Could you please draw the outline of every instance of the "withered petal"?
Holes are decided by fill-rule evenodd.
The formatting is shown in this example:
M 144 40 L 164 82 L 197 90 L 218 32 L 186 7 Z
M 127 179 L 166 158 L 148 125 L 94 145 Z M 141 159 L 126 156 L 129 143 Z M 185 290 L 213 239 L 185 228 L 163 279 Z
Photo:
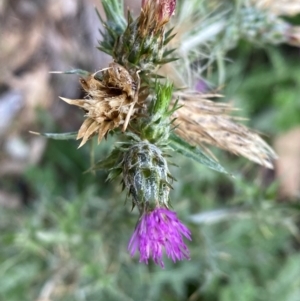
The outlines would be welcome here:
M 84 145 L 91 136 L 97 131 L 100 126 L 100 124 L 95 121 L 94 120 L 87 129 L 84 134 L 81 142 L 78 148 L 79 148 Z
M 62 100 L 71 105 L 75 105 L 80 107 L 84 107 L 85 106 L 86 100 L 84 99 L 71 99 L 60 97 L 58 97 Z
M 82 138 L 85 134 L 85 133 L 90 126 L 94 121 L 92 118 L 89 118 L 85 119 L 80 128 L 78 132 L 77 139 L 78 140 Z
M 105 123 L 104 121 L 99 129 L 98 134 L 98 144 L 100 143 L 103 138 L 108 132 L 110 130 L 114 129 L 115 127 L 112 121 L 105 121 Z

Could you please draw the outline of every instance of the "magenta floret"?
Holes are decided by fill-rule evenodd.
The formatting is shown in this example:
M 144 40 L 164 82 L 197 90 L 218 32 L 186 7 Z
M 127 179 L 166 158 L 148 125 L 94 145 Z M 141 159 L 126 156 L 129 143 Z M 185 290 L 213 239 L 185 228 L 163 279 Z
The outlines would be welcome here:
M 162 259 L 164 250 L 165 250 L 167 257 L 172 259 L 175 263 L 176 260 L 190 259 L 189 255 L 189 251 L 183 240 L 183 236 L 190 240 L 191 240 L 191 232 L 177 217 L 177 213 L 164 208 L 157 208 L 150 212 L 144 213 L 140 219 L 136 228 L 130 240 L 128 247 L 131 256 L 133 256 L 138 248 L 140 255 L 140 262 L 148 263 L 149 258 L 153 258 L 154 262 L 164 268 L 164 264 Z

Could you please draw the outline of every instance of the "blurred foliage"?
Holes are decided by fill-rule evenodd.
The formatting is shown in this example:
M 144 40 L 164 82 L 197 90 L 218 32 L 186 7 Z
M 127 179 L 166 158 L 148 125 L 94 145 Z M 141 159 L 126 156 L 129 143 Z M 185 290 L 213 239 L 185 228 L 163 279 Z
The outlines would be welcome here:
M 227 82 L 224 93 L 229 100 L 234 97 L 237 106 L 242 110 L 242 114 L 250 119 L 250 125 L 261 131 L 274 135 L 288 130 L 300 124 L 300 101 L 299 97 L 300 89 L 300 73 L 298 68 L 296 68 L 299 58 L 299 48 L 283 47 L 279 48 L 269 47 L 256 49 L 245 43 L 241 43 L 240 47 L 231 54 L 235 57 L 234 62 L 227 63 Z
M 88 145 L 77 151 L 78 143 L 73 141 L 49 141 L 40 166 L 29 166 L 23 177 L 30 189 L 30 204 L 15 210 L 0 208 L 0 300 L 13 301 L 25 300 L 52 301 L 118 300 L 173 301 L 229 301 L 233 300 L 244 301 L 300 301 L 300 206 L 279 198 L 278 182 L 272 180 L 269 185 L 262 175 L 263 169 L 224 153 L 218 155 L 228 171 L 233 173 L 235 178 L 220 174 L 174 154 L 173 161 L 181 167 L 172 169 L 172 173 L 178 181 L 173 183 L 174 189 L 171 194 L 172 203 L 179 216 L 192 230 L 194 240 L 188 244 L 191 254 L 191 261 L 173 263 L 166 260 L 164 271 L 151 263 L 147 266 L 139 263 L 136 258 L 131 259 L 127 251 L 127 245 L 138 216 L 138 211 L 130 212 L 130 204 L 125 202 L 127 196 L 116 183 L 105 182 L 107 174 L 103 172 L 95 174 L 85 172 L 91 166 Z M 232 61 L 226 63 L 226 84 L 224 94 L 242 109 L 242 115 L 251 118 L 250 124 L 257 129 L 268 134 L 271 138 L 300 124 L 300 87 L 299 50 L 288 47 L 275 47 L 257 48 L 243 41 L 227 55 Z M 110 138 L 94 150 L 96 159 L 104 158 L 115 141 Z M 40 120 L 42 129 L 53 130 L 52 118 L 48 115 Z M 217 83 L 218 74 L 213 72 L 209 80 Z
M 68 157 L 64 156 L 65 148 L 74 149 L 74 143 L 50 141 L 43 166 L 28 168 L 25 176 L 30 186 L 34 188 L 35 201 L 29 206 L 18 211 L 2 210 L 0 220 L 0 276 L 0 299 L 8 300 L 42 300 L 49 294 L 48 300 L 222 300 L 298 300 L 300 283 L 300 255 L 296 253 L 300 245 L 300 237 L 296 222 L 299 218 L 299 209 L 276 203 L 277 188 L 275 183 L 265 188 L 257 179 L 249 185 L 251 179 L 239 174 L 234 182 L 222 175 L 176 158 L 182 167 L 175 172 L 179 182 L 174 185 L 173 204 L 179 214 L 192 227 L 193 241 L 189 245 L 192 261 L 173 264 L 167 260 L 165 271 L 152 264 L 146 266 L 138 263 L 136 259 L 130 259 L 126 247 L 137 217 L 137 212 L 130 213 L 130 206 L 124 206 L 125 195 L 120 193 L 120 187 L 104 182 L 104 174 L 95 176 L 81 174 L 90 164 L 82 159 L 89 157 L 82 151 L 68 151 Z M 100 147 L 103 156 L 105 148 Z

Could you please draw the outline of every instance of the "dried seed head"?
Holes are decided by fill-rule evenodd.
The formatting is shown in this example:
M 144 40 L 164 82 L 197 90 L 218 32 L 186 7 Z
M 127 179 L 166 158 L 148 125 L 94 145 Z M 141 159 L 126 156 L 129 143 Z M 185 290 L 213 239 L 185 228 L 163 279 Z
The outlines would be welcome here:
M 196 92 L 181 92 L 174 95 L 180 98 L 178 104 L 183 106 L 174 113 L 176 119 L 174 122 L 177 127 L 175 131 L 177 135 L 194 145 L 199 145 L 203 146 L 206 144 L 215 146 L 233 153 L 239 155 L 243 156 L 257 163 L 269 168 L 273 168 L 273 160 L 277 158 L 276 154 L 268 144 L 258 135 L 246 127 L 233 121 L 236 119 L 228 114 L 235 109 L 231 106 L 226 104 L 216 103 L 205 99 L 205 97 L 210 97 L 214 95 L 202 95 Z
M 77 139 L 82 139 L 80 146 L 84 145 L 89 138 L 98 133 L 98 144 L 108 132 L 122 125 L 123 127 L 123 131 L 125 131 L 130 120 L 135 117 L 139 105 L 138 101 L 139 79 L 138 73 L 135 73 L 133 76 L 122 66 L 114 62 L 109 65 L 109 68 L 101 70 L 85 79 L 81 78 L 80 81 L 82 87 L 87 93 L 86 99 L 72 99 L 60 98 L 69 104 L 78 106 L 84 109 L 86 118 L 78 132 Z

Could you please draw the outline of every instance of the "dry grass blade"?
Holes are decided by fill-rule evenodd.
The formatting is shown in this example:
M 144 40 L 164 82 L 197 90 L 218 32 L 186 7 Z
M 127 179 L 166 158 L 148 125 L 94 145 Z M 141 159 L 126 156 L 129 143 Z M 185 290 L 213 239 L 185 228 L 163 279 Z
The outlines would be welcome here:
M 194 145 L 199 145 L 205 147 L 205 145 L 212 145 L 238 155 L 243 156 L 251 160 L 268 168 L 273 168 L 273 160 L 277 158 L 276 154 L 270 146 L 258 135 L 243 125 L 236 122 L 237 118 L 229 114 L 235 109 L 230 104 L 216 103 L 207 99 L 215 95 L 204 95 L 196 92 L 177 92 L 174 96 L 179 99 L 178 105 L 183 106 L 174 113 L 176 127 L 175 131 L 177 135 Z

